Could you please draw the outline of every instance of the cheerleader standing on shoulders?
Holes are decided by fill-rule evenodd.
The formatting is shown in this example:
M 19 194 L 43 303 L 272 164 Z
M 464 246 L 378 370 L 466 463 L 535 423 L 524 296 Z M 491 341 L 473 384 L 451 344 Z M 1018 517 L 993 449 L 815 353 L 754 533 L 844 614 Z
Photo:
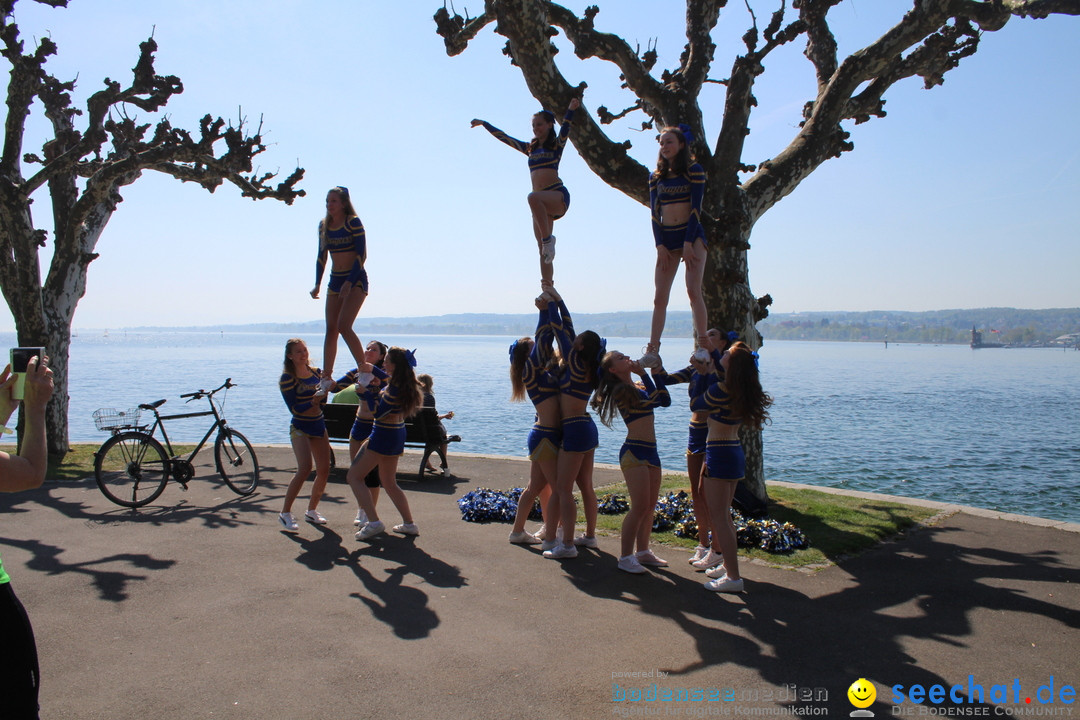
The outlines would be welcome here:
M 365 476 L 374 468 L 378 468 L 381 485 L 402 517 L 403 523 L 392 527 L 393 531 L 407 535 L 418 535 L 418 529 L 413 519 L 407 498 L 396 482 L 396 471 L 399 457 L 403 453 L 406 434 L 404 419 L 414 414 L 421 406 L 422 399 L 413 368 L 416 362 L 412 352 L 399 347 L 391 347 L 384 358 L 384 368 L 389 377 L 386 386 L 382 391 L 375 413 L 374 425 L 364 452 L 356 457 L 348 471 L 347 480 L 367 521 L 356 535 L 356 539 L 367 540 L 385 531 L 384 523 L 379 519 L 371 493 L 364 483 Z
M 535 114 L 532 119 L 533 139 L 528 142 L 515 139 L 485 121 L 475 119 L 470 122 L 472 127 L 482 126 L 503 143 L 527 155 L 533 190 L 528 194 L 528 201 L 532 216 L 534 232 L 540 254 L 541 285 L 547 287 L 553 283 L 553 261 L 555 254 L 555 238 L 552 233 L 554 221 L 565 215 L 570 203 L 570 194 L 558 176 L 558 167 L 570 131 L 572 118 L 575 110 L 580 107 L 580 99 L 575 97 L 570 102 L 564 117 L 562 126 L 556 135 L 554 114 L 546 110 L 542 110 Z
M 328 191 L 326 199 L 326 216 L 319 224 L 319 251 L 317 259 L 315 287 L 310 291 L 311 298 L 318 299 L 328 252 L 332 262 L 325 306 L 324 372 L 321 390 L 326 393 L 334 383 L 332 379 L 339 335 L 344 339 L 357 365 L 364 363 L 364 346 L 352 327 L 369 289 L 368 278 L 364 265 L 366 261 L 366 237 L 364 228 L 352 205 L 347 187 L 338 186 Z
M 644 565 L 663 567 L 669 564 L 655 555 L 649 548 L 654 512 L 661 485 L 661 466 L 656 443 L 653 410 L 658 407 L 669 407 L 671 402 L 666 386 L 657 387 L 641 365 L 620 352 L 612 351 L 604 356 L 600 383 L 592 400 L 592 405 L 603 423 L 609 427 L 616 412 L 620 413 L 628 431 L 619 455 L 621 467 L 630 497 L 630 508 L 623 522 L 621 532 L 621 554 L 617 567 L 626 572 L 637 574 L 646 572 Z M 634 383 L 630 373 L 639 375 L 642 383 Z
M 542 507 L 546 506 L 556 482 L 559 448 L 561 444 L 561 418 L 558 382 L 546 369 L 554 354 L 553 348 L 554 332 L 551 326 L 552 313 L 558 314 L 557 303 L 548 292 L 535 299 L 539 317 L 534 338 L 522 337 L 510 346 L 510 376 L 512 389 L 511 400 L 519 403 L 527 397 L 532 401 L 536 414 L 534 425 L 528 437 L 529 456 L 531 463 L 529 484 L 519 498 L 514 524 L 509 536 L 509 542 L 519 544 L 537 544 L 543 541 L 538 536 L 525 532 L 524 527 L 536 499 L 540 497 Z M 543 528 L 537 535 L 543 535 Z
M 596 496 L 592 483 L 594 453 L 599 444 L 596 425 L 587 411 L 589 400 L 598 383 L 600 361 L 606 350 L 606 341 L 591 329 L 575 335 L 570 315 L 561 299 L 557 303 L 558 314 L 552 313 L 552 325 L 561 355 L 560 364 L 553 370 L 560 387 L 560 409 L 562 417 L 562 446 L 559 452 L 556 483 L 544 514 L 545 520 L 544 557 L 554 559 L 577 557 L 576 545 L 596 548 L 595 530 L 598 512 Z M 581 491 L 583 508 L 586 518 L 585 536 L 574 538 L 576 511 L 572 490 L 576 483 Z M 562 542 L 557 541 L 556 532 L 561 528 Z
M 745 454 L 737 435 L 742 424 L 758 429 L 769 420 L 768 409 L 773 399 L 761 388 L 756 355 L 743 342 L 735 342 L 722 354 L 711 346 L 711 355 L 718 372 L 700 378 L 693 389 L 691 409 L 709 411 L 704 488 L 711 520 L 714 551 L 723 555 L 723 564 L 705 571 L 712 580 L 705 583 L 706 589 L 718 592 L 743 592 L 744 584 L 739 572 L 736 531 L 729 513 L 737 484 L 745 476 Z
M 650 177 L 649 186 L 652 226 L 657 255 L 655 274 L 655 291 L 650 340 L 641 359 L 642 366 L 651 367 L 658 365 L 661 336 L 665 325 L 670 292 L 681 259 L 685 266 L 685 277 L 697 344 L 702 342 L 706 333 L 707 314 L 702 292 L 702 285 L 706 255 L 706 243 L 701 217 L 706 178 L 704 170 L 690 155 L 689 144 L 694 139 L 687 125 L 663 128 L 659 138 L 660 145 L 657 169 Z M 701 353 L 703 360 L 707 353 Z

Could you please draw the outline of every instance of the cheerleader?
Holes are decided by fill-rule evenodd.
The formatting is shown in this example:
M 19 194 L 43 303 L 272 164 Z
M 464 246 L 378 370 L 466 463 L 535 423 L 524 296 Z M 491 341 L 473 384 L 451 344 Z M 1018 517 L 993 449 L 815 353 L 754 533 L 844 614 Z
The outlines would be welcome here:
M 685 277 L 697 343 L 701 343 L 706 333 L 707 314 L 702 292 L 702 285 L 706 255 L 706 242 L 701 217 L 706 178 L 704 170 L 690 154 L 689 145 L 693 138 L 687 125 L 663 128 L 659 138 L 660 147 L 657 168 L 649 180 L 649 187 L 652 227 L 657 254 L 654 277 L 655 291 L 650 339 L 641 361 L 643 366 L 651 368 L 658 365 L 661 336 L 665 325 L 670 291 L 681 260 L 685 265 Z
M 553 283 L 553 261 L 555 254 L 555 238 L 552 233 L 554 221 L 565 215 L 571 202 L 569 192 L 560 179 L 558 170 L 562 154 L 569 135 L 574 111 L 580 107 L 580 100 L 575 97 L 570 102 L 560 129 L 556 134 L 554 114 L 546 110 L 537 111 L 532 120 L 533 139 L 528 142 L 515 139 L 483 120 L 474 119 L 470 122 L 472 127 L 482 126 L 503 143 L 527 156 L 533 190 L 527 197 L 532 216 L 534 233 L 540 254 L 541 283 L 545 288 Z
M 535 300 L 539 315 L 534 337 L 522 337 L 510 346 L 511 401 L 522 402 L 527 396 L 532 402 L 536 413 L 534 425 L 529 435 L 530 482 L 519 498 L 514 524 L 509 536 L 509 542 L 519 544 L 538 544 L 542 542 L 543 526 L 536 535 L 525 532 L 524 527 L 536 499 L 540 497 L 542 507 L 546 507 L 556 480 L 559 450 L 561 443 L 561 419 L 558 381 L 547 371 L 554 354 L 553 345 L 552 312 L 558 322 L 558 306 L 552 295 L 546 292 Z
M 287 488 L 279 521 L 287 532 L 296 532 L 299 527 L 291 512 L 292 505 L 311 471 L 314 459 L 315 477 L 305 519 L 314 524 L 325 524 L 326 520 L 317 509 L 329 475 L 331 450 L 322 409 L 326 393 L 320 393 L 321 370 L 310 365 L 308 349 L 303 340 L 294 337 L 286 342 L 282 376 L 279 380 L 279 389 L 292 417 L 290 429 L 290 440 L 297 464 L 297 470 Z
M 414 369 L 416 361 L 412 352 L 399 347 L 392 347 L 387 351 L 384 361 L 384 368 L 388 376 L 386 387 L 381 391 L 374 415 L 374 425 L 364 451 L 356 456 L 348 471 L 347 480 L 367 521 L 356 534 L 356 539 L 367 540 L 385 531 L 384 523 L 379 519 L 371 493 L 362 480 L 374 468 L 378 468 L 381 485 L 402 517 L 403 523 L 393 527 L 392 531 L 407 535 L 418 535 L 418 529 L 413 519 L 407 498 L 396 482 L 396 471 L 399 457 L 403 453 L 406 434 L 404 419 L 412 415 L 420 408 L 422 400 Z
M 712 550 L 723 555 L 723 564 L 705 571 L 712 580 L 705 582 L 705 589 L 718 592 L 743 592 L 744 584 L 739 572 L 736 530 L 729 514 L 736 487 L 745 474 L 745 455 L 738 437 L 740 425 L 758 429 L 769 420 L 768 409 L 773 399 L 762 390 L 757 365 L 757 356 L 741 341 L 734 342 L 722 355 L 706 337 L 705 344 L 710 349 L 716 372 L 699 378 L 692 388 L 691 409 L 709 411 L 704 487 L 712 528 Z
M 598 444 L 597 427 L 587 411 L 589 400 L 598 383 L 601 360 L 606 350 L 606 341 L 591 329 L 575 335 L 570 315 L 561 299 L 557 302 L 557 313 L 552 312 L 552 326 L 561 356 L 553 371 L 560 388 L 560 410 L 562 418 L 562 441 L 557 464 L 557 480 L 544 514 L 545 519 L 544 556 L 553 559 L 577 557 L 577 546 L 596 548 L 595 530 L 598 511 L 596 496 L 592 483 L 594 454 Z M 576 483 L 581 491 L 583 508 L 586 518 L 586 530 L 583 536 L 575 538 L 576 507 L 573 496 L 573 488 Z M 561 528 L 562 542 L 557 539 L 556 532 Z
M 339 335 L 344 339 L 358 366 L 364 362 L 364 346 L 352 327 L 358 313 L 368 294 L 368 278 L 364 265 L 366 261 L 366 237 L 364 228 L 353 207 L 347 187 L 337 186 L 328 191 L 326 199 L 326 215 L 319 225 L 319 248 L 316 267 L 316 283 L 310 294 L 312 298 L 318 299 L 328 253 L 332 262 L 325 306 L 324 370 L 321 391 L 326 393 L 334 383 L 332 379 Z
M 621 554 L 617 565 L 618 569 L 635 574 L 645 573 L 645 565 L 659 567 L 668 566 L 667 561 L 658 558 L 649 548 L 654 512 L 661 485 L 661 466 L 656 443 L 653 410 L 658 407 L 668 407 L 671 403 L 668 391 L 663 385 L 657 387 L 641 365 L 620 352 L 612 351 L 603 357 L 601 379 L 591 403 L 603 423 L 610 428 L 616 411 L 622 416 L 628 432 L 619 454 L 620 464 L 630 497 L 630 508 L 623 521 L 621 533 Z M 641 383 L 633 383 L 631 373 L 641 376 Z
M 375 340 L 368 343 L 364 356 L 365 362 L 371 364 L 371 370 L 365 374 L 356 369 L 337 381 L 340 388 L 354 383 L 358 400 L 357 412 L 350 432 L 349 445 L 350 462 L 354 460 L 371 433 L 374 423 L 375 412 L 381 391 L 385 384 L 388 376 L 383 368 L 383 364 L 387 351 L 387 345 Z M 372 502 L 377 504 L 380 485 L 378 468 L 372 470 L 365 476 L 364 481 L 372 496 Z M 366 521 L 366 514 L 359 508 L 353 525 L 362 526 Z

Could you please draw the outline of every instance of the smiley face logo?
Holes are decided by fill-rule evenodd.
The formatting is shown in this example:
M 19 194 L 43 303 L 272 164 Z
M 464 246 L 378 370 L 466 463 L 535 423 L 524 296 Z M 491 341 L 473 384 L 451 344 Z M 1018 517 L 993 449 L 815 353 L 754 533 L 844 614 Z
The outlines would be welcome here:
M 862 709 L 870 706 L 876 699 L 876 688 L 872 683 L 864 678 L 860 678 L 849 687 L 847 694 L 849 700 L 854 707 Z

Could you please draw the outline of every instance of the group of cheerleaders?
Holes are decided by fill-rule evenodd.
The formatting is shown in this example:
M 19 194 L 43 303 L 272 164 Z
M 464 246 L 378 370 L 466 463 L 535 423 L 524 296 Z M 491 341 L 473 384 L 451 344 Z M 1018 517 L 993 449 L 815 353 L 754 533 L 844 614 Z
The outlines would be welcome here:
M 738 435 L 741 425 L 757 428 L 767 421 L 771 398 L 761 389 L 756 354 L 733 334 L 708 329 L 701 287 L 707 250 L 700 217 L 706 177 L 689 152 L 693 137 L 685 126 L 664 128 L 660 133 L 658 163 L 648 182 L 656 254 L 654 307 L 649 342 L 639 360 L 606 348 L 606 341 L 590 329 L 576 334 L 568 307 L 553 285 L 554 222 L 568 211 L 570 197 L 557 172 L 579 100 L 573 98 L 557 132 L 555 114 L 542 110 L 532 117 L 532 141 L 516 140 L 483 120 L 471 122 L 527 156 L 533 190 L 528 196 L 540 261 L 541 293 L 535 300 L 539 315 L 534 337 L 522 337 L 509 347 L 512 400 L 530 399 L 537 415 L 528 439 L 531 470 L 529 486 L 522 492 L 509 542 L 542 546 L 544 558 L 576 558 L 579 546 L 594 548 L 598 505 L 592 485 L 593 457 L 599 441 L 596 425 L 588 411 L 590 405 L 608 427 L 619 413 L 628 431 L 619 455 L 631 505 L 622 525 L 619 569 L 636 575 L 668 564 L 649 548 L 655 506 L 662 481 L 652 411 L 672 405 L 668 386 L 687 383 L 691 414 L 686 455 L 699 541 L 690 563 L 710 578 L 704 587 L 716 592 L 742 592 L 736 535 L 729 511 L 737 484 L 745 475 L 745 457 Z M 357 539 L 366 540 L 386 531 L 375 504 L 381 485 L 403 518 L 394 531 L 412 536 L 418 532 L 406 497 L 395 481 L 397 461 L 404 448 L 404 420 L 421 406 L 412 352 L 372 341 L 365 349 L 351 327 L 368 291 L 365 234 L 345 187 L 328 191 L 325 217 L 319 225 L 319 253 L 313 297 L 317 299 L 328 253 L 332 262 L 326 305 L 325 369 L 312 367 L 303 340 L 288 341 L 280 390 L 292 414 L 291 438 L 298 468 L 287 490 L 279 520 L 288 531 L 298 529 L 290 509 L 314 463 L 315 479 L 305 519 L 318 525 L 326 522 L 316 509 L 329 473 L 331 451 L 320 408 L 326 394 L 355 383 L 360 401 L 350 440 L 351 465 L 346 477 L 359 506 Z M 666 373 L 659 352 L 669 295 L 680 261 L 684 264 L 695 333 L 695 349 L 686 368 Z M 333 371 L 339 334 L 357 360 L 356 368 L 335 381 Z M 538 496 L 542 500 L 543 525 L 536 534 L 525 532 L 525 522 Z M 585 533 L 575 537 L 577 509 L 572 491 L 579 487 L 586 521 Z

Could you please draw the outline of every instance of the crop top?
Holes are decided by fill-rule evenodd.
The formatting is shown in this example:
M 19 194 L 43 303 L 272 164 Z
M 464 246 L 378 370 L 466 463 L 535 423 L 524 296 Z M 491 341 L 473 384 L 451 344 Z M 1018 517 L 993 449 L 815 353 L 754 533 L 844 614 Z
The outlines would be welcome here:
M 381 391 L 376 409 L 374 414 L 375 420 L 380 420 L 388 415 L 401 413 L 403 409 L 398 387 L 388 384 Z
M 662 245 L 662 218 L 664 206 L 679 203 L 690 203 L 691 210 L 686 229 L 686 242 L 691 242 L 704 235 L 701 223 L 701 212 L 706 180 L 706 175 L 701 165 L 693 162 L 686 174 L 660 178 L 656 173 L 650 174 L 649 184 L 650 204 L 654 241 L 657 246 Z
M 554 149 L 548 149 L 540 142 L 533 148 L 531 142 L 525 142 L 512 137 L 485 121 L 481 123 L 494 137 L 510 147 L 528 156 L 528 164 L 530 172 L 542 169 L 551 169 L 557 172 L 563 151 L 571 128 L 571 124 L 574 110 L 567 110 L 557 136 Z
M 324 230 L 325 219 L 319 223 L 320 250 L 317 260 L 316 273 L 316 285 L 320 285 L 326 263 L 323 256 L 323 249 L 328 250 L 331 255 L 349 252 L 355 253 L 357 261 L 353 265 L 347 281 L 354 284 L 360 278 L 366 258 L 366 234 L 362 223 L 358 217 L 352 215 L 341 228 Z
M 618 403 L 618 407 L 625 424 L 629 426 L 632 422 L 652 415 L 655 408 L 660 407 L 668 407 L 671 403 L 669 392 L 663 384 L 657 386 L 649 375 L 643 375 L 640 383 L 635 385 L 639 393 L 640 402 L 634 406 L 624 401 Z
M 725 425 L 737 425 L 741 424 L 741 419 L 732 416 L 730 405 L 730 397 L 722 385 L 722 376 L 713 374 L 707 376 L 697 375 L 691 385 L 691 410 L 696 411 L 709 411 L 709 419 Z
M 529 397 L 535 406 L 559 394 L 559 387 L 554 377 L 545 369 L 553 354 L 553 345 L 554 333 L 551 326 L 551 302 L 548 308 L 540 311 L 535 336 L 535 342 L 522 370 L 522 380 Z
M 283 373 L 279 380 L 279 388 L 283 398 L 293 417 L 309 420 L 319 416 L 303 415 L 305 411 L 309 410 L 321 401 L 321 397 L 316 396 L 321 378 L 321 369 L 308 367 L 313 374 L 306 378 L 300 378 L 289 373 Z
M 570 315 L 564 303 L 560 300 L 556 307 L 549 305 L 552 328 L 565 364 L 561 374 L 558 378 L 560 392 L 574 398 L 587 401 L 595 389 L 595 380 L 589 380 L 589 369 L 579 351 L 573 348 L 576 336 Z

